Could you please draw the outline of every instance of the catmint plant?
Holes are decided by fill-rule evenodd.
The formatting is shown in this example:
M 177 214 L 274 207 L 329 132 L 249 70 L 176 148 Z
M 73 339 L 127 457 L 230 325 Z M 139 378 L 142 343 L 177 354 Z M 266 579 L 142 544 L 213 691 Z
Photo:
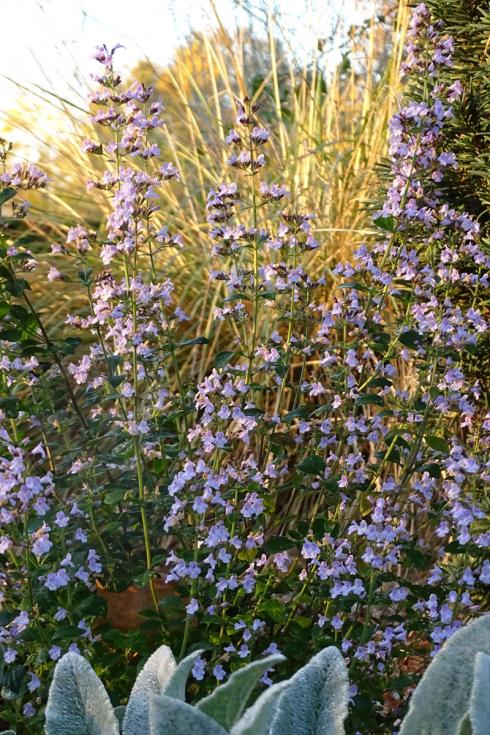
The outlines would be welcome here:
M 468 379 L 465 366 L 488 328 L 480 298 L 488 284 L 489 257 L 476 218 L 447 200 L 443 182 L 459 165 L 443 133 L 464 91 L 462 83 L 439 81 L 452 63 L 453 40 L 422 4 L 413 11 L 404 73 L 421 81 L 390 123 L 390 185 L 372 220 L 378 236 L 359 246 L 354 260 L 314 277 L 309 270 L 310 253 L 320 248 L 314 212 L 303 211 L 299 194 L 268 174 L 267 163 L 274 136 L 263 124 L 255 99 L 236 100 L 236 124 L 226 137 L 230 178 L 213 184 L 203 209 L 212 242 L 210 281 L 218 305 L 209 317 L 210 334 L 183 338 L 187 307 L 167 275 L 166 262 L 178 250 L 185 263 L 186 232 L 173 232 L 158 204 L 161 186 L 179 186 L 179 171 L 159 158 L 164 109 L 149 87 L 136 83 L 126 87 L 114 66 L 115 49 L 97 48 L 95 58 L 101 69 L 92 95 L 94 135 L 81 148 L 106 168 L 87 187 L 106 196 L 109 215 L 97 230 L 77 221 L 49 253 L 29 251 L 17 228 L 28 211 L 18 194 L 50 184 L 37 168 L 8 164 L 9 144 L 1 142 L 1 301 L 0 506 L 3 603 L 0 629 L 9 724 L 41 723 L 50 663 L 71 649 L 87 652 L 104 678 L 121 669 L 128 675 L 156 644 L 170 641 L 192 672 L 191 690 L 208 716 L 215 700 L 214 683 L 236 682 L 244 662 L 283 651 L 295 667 L 325 647 L 338 647 L 350 667 L 352 710 L 348 732 L 391 732 L 429 658 L 469 619 L 481 613 L 490 567 L 486 554 L 490 538 L 484 489 L 488 483 L 490 419 L 479 383 Z M 47 327 L 29 286 L 41 271 L 50 283 L 65 278 L 84 303 L 55 335 Z M 121 593 L 133 589 L 148 590 L 150 603 L 138 628 L 125 632 L 110 627 L 99 589 Z M 203 376 L 181 357 L 213 348 L 213 368 Z M 185 658 L 205 642 L 210 655 Z M 115 694 L 123 704 L 126 690 L 124 676 Z M 237 724 L 220 715 L 218 725 L 226 730 Z M 263 685 L 273 684 L 266 667 L 259 674 Z M 465 299 L 453 291 L 456 282 L 466 288 Z M 166 722 L 162 701 L 154 714 Z M 213 322 L 227 326 L 214 333 Z

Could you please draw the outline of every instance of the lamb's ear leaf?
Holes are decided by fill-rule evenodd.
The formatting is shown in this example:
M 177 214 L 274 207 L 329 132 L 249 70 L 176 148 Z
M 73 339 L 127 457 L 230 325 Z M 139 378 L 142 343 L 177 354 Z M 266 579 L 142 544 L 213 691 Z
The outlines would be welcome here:
M 337 648 L 329 647 L 322 650 L 315 656 L 289 680 L 290 685 L 280 694 L 270 730 L 270 735 L 344 735 L 345 731 L 343 724 L 348 712 L 348 673 L 343 657 Z
M 126 705 L 121 705 L 114 708 L 114 712 L 118 721 L 119 725 L 119 729 L 122 734 L 122 725 L 126 709 Z
M 282 691 L 290 684 L 289 680 L 285 680 L 271 686 L 258 697 L 255 703 L 246 710 L 240 720 L 235 724 L 231 730 L 230 735 L 268 735 L 278 699 Z
M 199 701 L 196 706 L 201 711 L 213 718 L 229 732 L 232 727 L 242 714 L 251 694 L 262 674 L 284 660 L 286 658 L 280 654 L 273 654 L 253 662 L 233 673 L 225 683 L 217 688 L 208 696 Z
M 12 730 L 5 730 L 0 733 L 0 735 L 16 735 L 16 732 Z
M 58 662 L 55 668 L 53 679 L 49 692 L 45 718 L 45 729 L 46 735 L 119 735 L 119 726 L 108 695 L 102 683 L 88 662 L 80 655 L 73 653 L 67 653 Z
M 226 731 L 216 722 L 192 706 L 178 699 L 163 695 L 157 696 L 151 696 L 149 711 L 149 731 L 141 731 L 147 732 L 151 735 L 227 735 Z
M 151 655 L 138 675 L 130 695 L 123 721 L 122 735 L 140 735 L 149 731 L 149 708 L 151 696 L 162 694 L 166 687 L 176 667 L 175 659 L 169 646 L 162 645 Z
M 457 735 L 459 726 L 469 709 L 472 689 L 475 661 L 478 652 L 490 653 L 490 615 L 486 614 L 478 618 L 454 633 L 432 660 L 411 698 L 408 712 L 401 726 L 400 735 Z
M 180 661 L 162 693 L 168 696 L 185 701 L 185 696 L 187 680 L 195 662 L 199 657 L 203 651 L 201 649 L 190 654 Z
M 469 714 L 472 727 L 472 735 L 489 735 L 490 731 L 490 655 L 480 652 L 476 656 L 474 671 L 474 678 L 470 701 L 470 705 Z

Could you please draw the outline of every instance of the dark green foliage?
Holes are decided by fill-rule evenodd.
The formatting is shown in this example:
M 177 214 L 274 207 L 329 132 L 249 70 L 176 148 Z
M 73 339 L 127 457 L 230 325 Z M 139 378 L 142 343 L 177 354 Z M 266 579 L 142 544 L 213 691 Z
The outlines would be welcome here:
M 490 34 L 490 0 L 431 0 L 427 5 L 436 19 L 444 20 L 444 31 L 454 39 L 453 66 L 437 73 L 439 82 L 451 84 L 458 79 L 462 82 L 464 92 L 461 98 L 453 103 L 453 116 L 445 123 L 443 135 L 446 150 L 455 153 L 459 167 L 448 172 L 440 186 L 449 207 L 464 210 L 477 219 L 481 228 L 482 243 L 490 249 L 490 49 L 488 41 Z M 480 381 L 488 396 L 490 389 L 490 338 L 488 334 L 476 350 L 467 356 L 467 372 L 476 380 Z M 468 286 L 458 283 L 453 286 L 452 299 L 460 298 L 462 305 L 473 303 L 475 295 Z M 479 293 L 478 307 L 487 319 L 490 312 L 490 300 Z M 420 80 L 414 80 L 409 87 L 410 96 L 417 98 L 420 94 L 422 85 Z M 472 273 L 478 266 L 469 262 L 467 270 Z

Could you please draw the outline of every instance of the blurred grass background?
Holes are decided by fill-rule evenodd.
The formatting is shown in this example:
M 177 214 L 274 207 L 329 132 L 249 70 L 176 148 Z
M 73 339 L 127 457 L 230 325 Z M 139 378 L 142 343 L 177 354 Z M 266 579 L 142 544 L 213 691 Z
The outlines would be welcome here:
M 319 40 L 299 59 L 290 43 L 292 28 L 286 28 L 280 12 L 272 12 L 267 4 L 246 7 L 250 21 L 245 27 L 227 29 L 212 1 L 208 0 L 215 27 L 210 33 L 191 29 L 185 43 L 178 48 L 171 62 L 161 69 L 145 58 L 132 71 L 133 78 L 154 85 L 166 108 L 166 124 L 160 136 L 161 159 L 172 161 L 181 173 L 181 182 L 161 188 L 161 223 L 183 234 L 185 246 L 180 252 L 166 251 L 159 263 L 162 276 L 173 279 L 182 307 L 191 318 L 185 327 L 194 335 L 210 336 L 214 307 L 222 296 L 206 275 L 213 267 L 205 214 L 206 193 L 221 182 L 233 179 L 235 173 L 225 164 L 230 151 L 223 141 L 234 119 L 234 99 L 248 95 L 258 102 L 263 123 L 273 130 L 272 145 L 268 147 L 269 166 L 263 171 L 266 181 L 286 184 L 291 193 L 290 205 L 315 214 L 315 234 L 321 245 L 310 257 L 309 266 L 313 274 L 328 271 L 331 262 L 349 257 L 356 245 L 370 235 L 370 218 L 365 205 L 376 192 L 387 147 L 387 124 L 401 96 L 399 73 L 409 10 L 404 3 L 369 1 L 364 23 L 345 29 L 333 28 L 331 37 Z M 104 191 L 86 192 L 85 182 L 102 171 L 106 162 L 79 151 L 83 138 L 96 139 L 99 134 L 88 119 L 88 106 L 48 89 L 23 85 L 14 109 L 3 111 L 0 122 L 0 135 L 8 139 L 22 135 L 21 158 L 36 150 L 38 165 L 48 172 L 52 182 L 46 191 L 35 196 L 27 225 L 33 240 L 32 249 L 46 249 L 46 242 L 63 241 L 68 228 L 79 223 L 102 234 L 110 204 Z M 80 290 L 67 271 L 67 280 L 51 284 L 38 276 L 31 282 L 48 327 L 55 331 L 68 313 L 86 308 Z M 192 366 L 193 375 L 201 378 L 214 354 L 211 348 L 200 356 L 201 364 Z M 332 67 L 328 55 L 341 48 L 341 60 Z M 239 186 L 244 199 L 248 196 L 243 178 Z M 35 124 L 41 113 L 50 126 Z M 214 339 L 222 338 L 214 323 Z

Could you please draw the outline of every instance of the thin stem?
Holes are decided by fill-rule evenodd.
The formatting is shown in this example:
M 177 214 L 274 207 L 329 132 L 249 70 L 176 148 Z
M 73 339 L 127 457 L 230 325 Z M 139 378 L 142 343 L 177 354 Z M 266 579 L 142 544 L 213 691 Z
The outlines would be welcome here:
M 76 412 L 84 429 L 88 430 L 88 426 L 82 414 L 75 394 L 71 385 L 69 377 L 59 355 L 50 339 L 38 314 L 24 290 L 23 297 L 29 309 L 36 320 L 47 346 L 51 352 L 63 378 L 67 388 L 71 401 Z

